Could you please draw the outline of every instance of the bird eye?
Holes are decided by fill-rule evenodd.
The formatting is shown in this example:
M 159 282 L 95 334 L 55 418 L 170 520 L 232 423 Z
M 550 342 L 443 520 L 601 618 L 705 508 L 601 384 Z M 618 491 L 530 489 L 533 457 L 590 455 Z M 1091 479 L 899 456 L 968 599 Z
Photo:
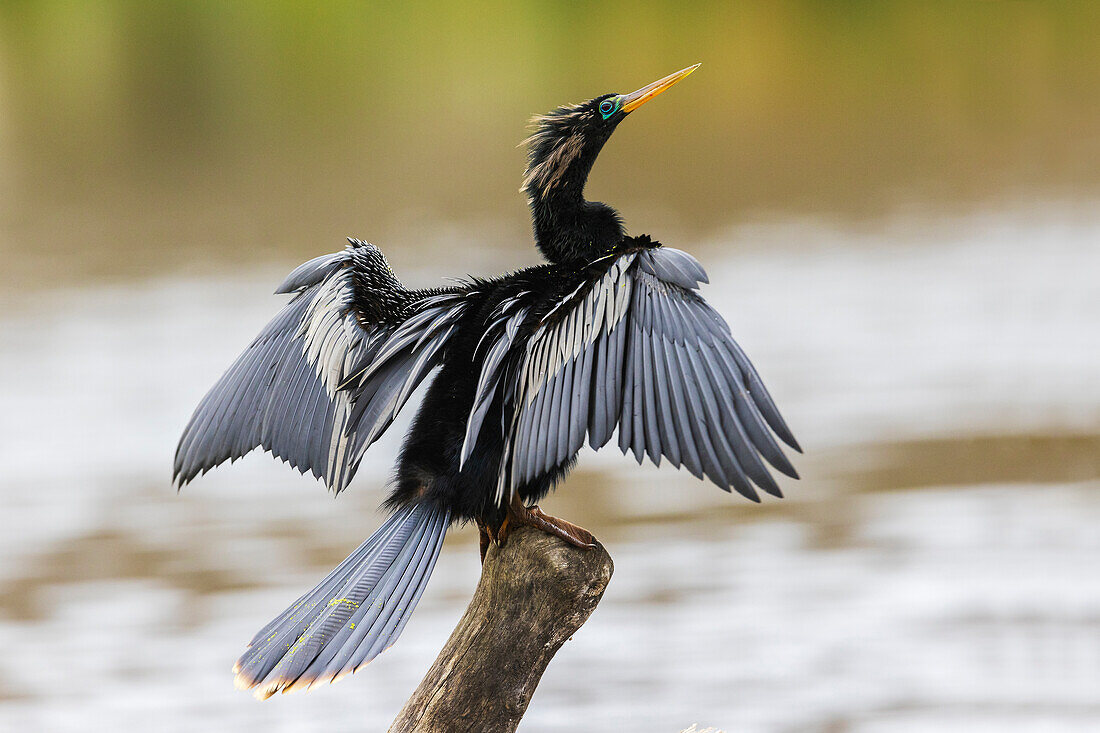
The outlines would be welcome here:
M 604 120 L 608 119 L 619 107 L 619 98 L 610 99 L 610 98 L 602 101 L 599 106 L 599 111 Z

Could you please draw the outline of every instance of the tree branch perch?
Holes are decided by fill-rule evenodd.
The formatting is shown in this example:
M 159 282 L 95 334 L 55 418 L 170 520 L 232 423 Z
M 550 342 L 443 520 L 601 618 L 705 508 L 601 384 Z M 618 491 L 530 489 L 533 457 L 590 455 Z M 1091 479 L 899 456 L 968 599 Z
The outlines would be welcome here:
M 486 556 L 480 581 L 469 605 L 434 664 L 392 724 L 390 733 L 453 731 L 477 731 L 481 733 L 509 733 L 516 729 L 546 668 L 562 644 L 584 624 L 600 600 L 613 572 L 613 562 L 601 544 L 591 550 L 579 549 L 541 531 L 522 526 L 512 532 L 503 546 L 492 545 Z

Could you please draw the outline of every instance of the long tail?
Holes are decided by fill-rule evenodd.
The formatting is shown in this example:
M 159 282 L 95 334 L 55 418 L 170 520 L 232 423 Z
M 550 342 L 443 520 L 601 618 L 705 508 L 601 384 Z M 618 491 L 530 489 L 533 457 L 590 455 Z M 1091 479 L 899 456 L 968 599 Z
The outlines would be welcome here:
M 321 582 L 263 628 L 254 637 L 234 667 L 236 685 L 241 689 L 255 688 L 255 697 L 265 699 L 276 692 L 305 688 L 318 681 L 334 681 L 374 659 L 397 639 L 418 601 L 435 564 L 449 522 L 450 512 L 425 504 L 417 504 L 399 509 L 376 532 Z

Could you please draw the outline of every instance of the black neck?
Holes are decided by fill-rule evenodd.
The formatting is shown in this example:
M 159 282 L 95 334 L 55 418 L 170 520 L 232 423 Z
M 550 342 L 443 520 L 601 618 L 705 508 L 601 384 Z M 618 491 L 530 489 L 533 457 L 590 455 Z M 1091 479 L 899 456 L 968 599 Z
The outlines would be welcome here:
M 617 212 L 603 203 L 586 201 L 581 194 L 574 195 L 553 195 L 542 198 L 531 198 L 530 203 L 536 244 L 545 258 L 553 263 L 589 262 L 605 254 L 621 241 L 624 235 L 623 227 Z
M 624 235 L 622 223 L 616 211 L 603 203 L 585 201 L 584 189 L 587 178 L 596 158 L 610 134 L 612 127 L 590 131 L 560 122 L 568 117 L 549 120 L 532 139 L 528 168 L 523 187 L 530 205 L 536 244 L 546 259 L 553 263 L 589 262 L 605 254 L 620 242 Z

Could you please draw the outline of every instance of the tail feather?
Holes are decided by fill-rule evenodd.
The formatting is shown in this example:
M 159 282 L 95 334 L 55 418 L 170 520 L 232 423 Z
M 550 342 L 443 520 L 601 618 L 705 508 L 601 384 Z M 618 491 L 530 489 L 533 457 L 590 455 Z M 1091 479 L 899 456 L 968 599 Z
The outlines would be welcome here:
M 258 631 L 250 641 L 248 647 L 254 647 L 269 636 L 273 630 L 283 625 L 285 621 L 293 616 L 300 617 L 311 609 L 322 599 L 327 600 L 334 597 L 332 592 L 335 587 L 346 581 L 351 569 L 362 564 L 369 554 L 380 544 L 384 544 L 393 534 L 400 525 L 404 515 L 401 511 L 393 515 L 381 526 L 361 545 L 335 568 L 316 586 L 304 594 L 279 615 Z M 245 657 L 237 662 L 234 672 L 238 672 Z
M 389 573 L 380 590 L 373 595 L 377 600 L 368 607 L 360 607 L 351 621 L 341 627 L 331 641 L 306 670 L 294 687 L 307 686 L 306 679 L 334 681 L 352 672 L 384 651 L 398 637 L 392 631 L 407 620 L 426 584 L 426 580 L 434 566 L 442 536 L 426 532 L 420 537 L 419 542 L 410 541 L 405 544 L 395 566 L 408 568 L 405 573 Z
M 235 666 L 237 687 L 257 688 L 255 693 L 261 700 L 277 692 L 307 687 L 317 681 L 331 681 L 350 673 L 377 656 L 396 640 L 423 592 L 436 562 L 449 521 L 449 512 L 424 504 L 401 508 L 320 583 L 258 632 Z

